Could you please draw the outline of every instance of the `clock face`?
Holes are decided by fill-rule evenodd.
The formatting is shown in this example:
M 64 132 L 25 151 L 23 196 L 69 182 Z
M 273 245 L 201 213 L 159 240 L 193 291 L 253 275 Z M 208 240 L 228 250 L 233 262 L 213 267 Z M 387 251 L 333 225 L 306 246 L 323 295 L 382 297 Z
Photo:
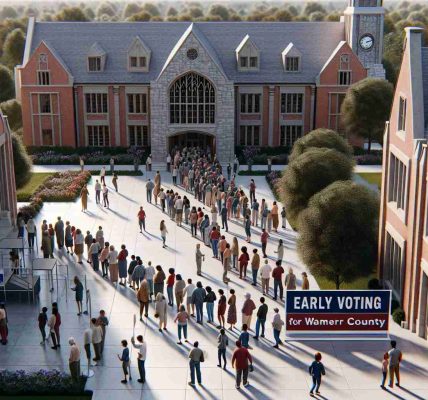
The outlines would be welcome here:
M 361 37 L 359 42 L 360 46 L 363 50 L 369 50 L 373 47 L 374 43 L 374 37 L 370 34 L 366 34 Z

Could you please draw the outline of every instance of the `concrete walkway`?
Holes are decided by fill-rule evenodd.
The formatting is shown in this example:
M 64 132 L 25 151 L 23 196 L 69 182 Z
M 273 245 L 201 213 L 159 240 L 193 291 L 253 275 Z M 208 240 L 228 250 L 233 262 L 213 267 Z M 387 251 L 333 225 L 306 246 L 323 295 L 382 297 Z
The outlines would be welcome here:
M 135 294 L 128 288 L 113 285 L 95 273 L 88 264 L 80 266 L 71 255 L 61 252 L 56 254 L 61 263 L 69 265 L 71 279 L 75 274 L 86 280 L 91 293 L 93 315 L 103 308 L 110 319 L 103 360 L 94 368 L 95 376 L 88 381 L 87 388 L 93 390 L 95 400 L 160 399 L 176 400 L 189 399 L 275 399 L 300 400 L 307 399 L 311 380 L 307 370 L 315 351 L 321 351 L 327 372 L 322 389 L 322 398 L 332 400 L 365 400 L 390 399 L 420 400 L 428 398 L 428 344 L 392 322 L 392 332 L 404 354 L 402 366 L 402 389 L 394 389 L 393 394 L 379 389 L 382 355 L 388 348 L 387 341 L 325 341 L 288 342 L 279 351 L 272 348 L 273 341 L 271 323 L 274 306 L 283 308 L 283 303 L 268 299 L 269 310 L 266 337 L 258 342 L 251 340 L 255 369 L 249 379 L 251 385 L 238 391 L 234 387 L 234 376 L 230 364 L 231 353 L 240 331 L 229 332 L 228 367 L 225 371 L 217 367 L 217 330 L 212 326 L 201 327 L 192 321 L 189 327 L 189 341 L 198 340 L 202 349 L 206 352 L 206 360 L 202 368 L 203 386 L 192 389 L 187 384 L 189 379 L 187 355 L 190 345 L 177 346 L 176 326 L 173 322 L 174 310 L 169 307 L 168 332 L 158 333 L 152 305 L 149 311 L 149 318 L 136 324 L 135 334 L 143 334 L 148 344 L 147 366 L 147 383 L 143 386 L 137 382 L 136 351 L 131 352 L 133 381 L 125 385 L 120 383 L 122 371 L 116 355 L 121 351 L 120 339 L 130 339 L 133 333 L 133 315 L 139 313 Z M 106 239 L 117 247 L 125 243 L 130 253 L 140 255 L 146 264 L 149 260 L 166 268 L 173 267 L 186 279 L 190 277 L 197 279 L 193 252 L 198 241 L 190 236 L 188 227 L 179 228 L 157 207 L 146 203 L 144 186 L 147 176 L 141 177 L 119 176 L 119 193 L 114 193 L 109 179 L 111 210 L 97 206 L 94 201 L 93 179 L 89 187 L 90 196 L 89 211 L 85 213 L 80 212 L 80 203 L 46 203 L 37 219 L 37 227 L 43 218 L 53 223 L 59 215 L 84 231 L 89 230 L 94 233 L 99 225 L 103 226 Z M 44 278 L 39 305 L 8 305 L 9 316 L 10 342 L 7 346 L 0 346 L 0 368 L 33 370 L 41 368 L 68 369 L 68 354 L 67 337 L 74 336 L 81 346 L 83 356 L 82 338 L 84 329 L 88 326 L 88 316 L 77 317 L 71 282 L 62 281 L 60 293 L 49 293 L 47 284 Z M 250 292 L 257 304 L 261 294 L 259 288 L 255 288 L 232 273 L 229 288 L 221 282 L 222 269 L 219 262 L 211 257 L 210 248 L 201 245 L 206 257 L 201 282 L 214 288 L 235 289 L 239 311 L 246 292 Z M 63 323 L 61 328 L 62 346 L 60 351 L 55 352 L 48 346 L 41 346 L 37 322 L 38 309 L 58 299 Z M 268 247 L 269 258 L 273 264 L 275 246 L 279 237 L 286 241 L 285 261 L 287 266 L 293 266 L 298 277 L 305 268 L 300 262 L 295 249 L 296 234 L 288 229 L 272 235 Z M 270 204 L 274 200 L 263 176 L 256 177 L 257 198 L 266 198 Z M 147 211 L 147 233 L 139 234 L 136 215 L 141 204 Z M 240 245 L 244 244 L 244 231 L 240 223 L 231 222 L 228 238 L 237 235 Z M 168 248 L 162 249 L 158 223 L 164 218 L 169 232 L 167 240 Z M 254 229 L 253 235 L 254 243 L 248 246 L 250 251 L 259 245 L 260 229 Z M 171 187 L 170 174 L 162 173 L 162 179 L 166 187 Z M 246 187 L 250 178 L 239 176 L 238 183 Z M 311 287 L 316 288 L 316 282 L 310 277 Z M 238 328 L 242 322 L 238 312 Z M 86 363 L 82 361 L 82 370 L 86 369 Z M 68 302 L 64 299 L 67 290 Z M 62 275 L 66 268 L 61 267 Z

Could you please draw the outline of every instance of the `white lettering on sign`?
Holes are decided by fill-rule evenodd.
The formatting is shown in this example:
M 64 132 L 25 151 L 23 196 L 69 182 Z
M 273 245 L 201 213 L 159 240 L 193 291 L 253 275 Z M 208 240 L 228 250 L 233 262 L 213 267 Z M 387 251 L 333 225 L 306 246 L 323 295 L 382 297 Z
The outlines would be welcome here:
M 382 301 L 381 297 L 359 296 L 345 296 L 341 297 L 337 297 L 337 306 L 339 310 L 353 310 L 357 311 L 374 310 L 380 310 L 382 307 Z M 293 299 L 293 305 L 295 310 L 330 310 L 332 306 L 333 297 L 329 296 L 324 297 L 314 296 L 302 296 L 304 297 L 295 296 Z
M 329 310 L 331 306 L 332 297 L 318 297 L 314 296 L 308 297 L 299 297 L 297 296 L 293 298 L 294 302 L 294 310 Z

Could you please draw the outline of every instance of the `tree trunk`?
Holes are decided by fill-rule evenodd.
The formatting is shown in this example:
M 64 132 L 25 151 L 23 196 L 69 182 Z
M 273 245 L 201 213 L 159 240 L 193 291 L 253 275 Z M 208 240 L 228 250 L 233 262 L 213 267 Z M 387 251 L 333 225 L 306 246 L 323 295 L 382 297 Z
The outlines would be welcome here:
M 340 279 L 339 275 L 336 275 L 335 283 L 336 285 L 336 290 L 339 290 L 340 288 Z

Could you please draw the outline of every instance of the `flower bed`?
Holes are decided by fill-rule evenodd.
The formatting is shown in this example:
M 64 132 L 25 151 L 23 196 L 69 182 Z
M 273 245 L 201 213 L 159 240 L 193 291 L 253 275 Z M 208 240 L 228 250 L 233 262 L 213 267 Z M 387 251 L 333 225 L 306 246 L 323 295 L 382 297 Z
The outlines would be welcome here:
M 56 202 L 61 202 L 74 201 L 80 194 L 82 188 L 91 178 L 91 173 L 88 171 L 81 172 L 73 171 L 69 171 L 65 172 L 58 172 L 47 178 L 36 190 L 29 200 L 31 204 L 21 207 L 19 211 L 24 214 L 24 219 L 27 220 L 30 216 L 33 217 L 38 214 L 38 213 L 43 206 L 43 202 L 47 201 Z
M 358 155 L 354 157 L 357 165 L 382 165 L 382 161 L 383 161 L 381 153 L 377 153 L 375 154 L 370 154 Z
M 282 175 L 282 171 L 273 171 L 267 174 L 266 175 L 266 180 L 269 186 L 277 201 L 281 201 L 279 197 L 278 186 L 280 179 Z
M 40 370 L 36 372 L 27 372 L 23 370 L 12 371 L 2 370 L 0 373 L 0 396 L 34 396 L 69 396 L 84 395 L 90 398 L 92 394 L 91 392 L 85 392 L 84 388 L 86 383 L 86 378 L 82 376 L 79 383 L 73 383 L 70 375 L 56 370 Z

